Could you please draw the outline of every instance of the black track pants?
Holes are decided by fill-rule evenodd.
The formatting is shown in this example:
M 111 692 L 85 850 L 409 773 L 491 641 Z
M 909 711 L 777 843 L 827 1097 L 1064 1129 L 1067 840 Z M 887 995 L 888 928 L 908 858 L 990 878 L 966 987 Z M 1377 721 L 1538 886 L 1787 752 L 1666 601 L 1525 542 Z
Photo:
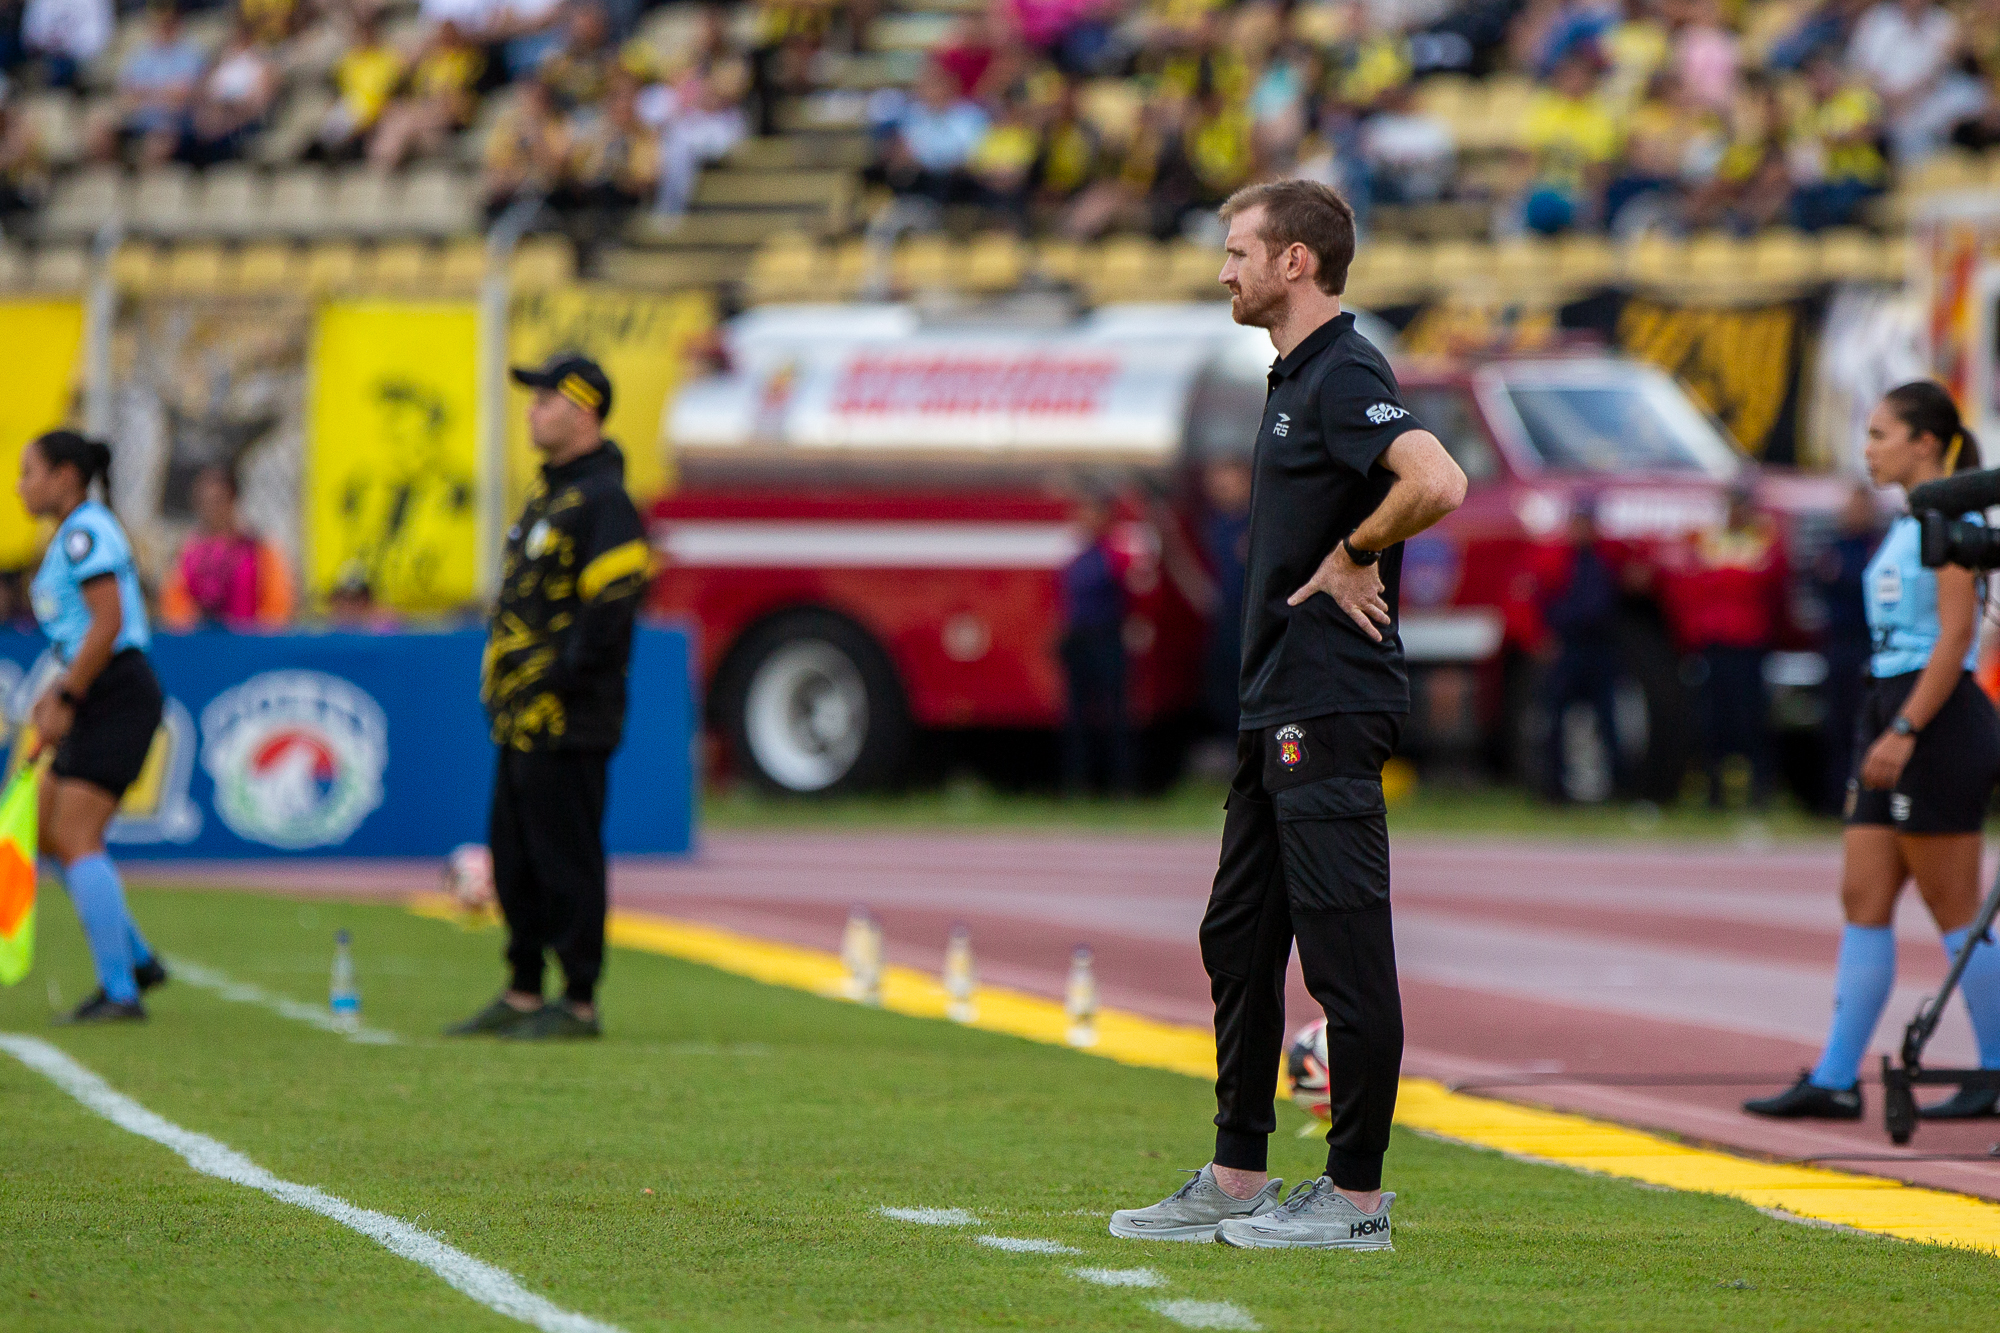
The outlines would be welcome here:
M 1217 1164 L 1248 1170 L 1265 1170 L 1268 1135 L 1277 1128 L 1273 1104 L 1285 1035 L 1285 973 L 1295 937 L 1306 986 L 1326 1012 L 1332 1095 L 1327 1172 L 1338 1186 L 1361 1191 L 1379 1188 L 1396 1095 L 1404 1037 L 1390 914 L 1388 839 L 1380 773 L 1400 731 L 1401 717 L 1390 713 L 1338 714 L 1239 734 L 1239 768 L 1230 793 L 1217 874 L 1200 935 L 1215 1008 L 1218 1071 Z
M 502 746 L 498 752 L 489 831 L 496 894 L 510 931 L 505 955 L 516 991 L 541 993 L 546 951 L 554 952 L 564 971 L 566 998 L 581 1004 L 592 1003 L 603 960 L 607 888 L 602 833 L 606 805 L 609 750 L 518 751 Z

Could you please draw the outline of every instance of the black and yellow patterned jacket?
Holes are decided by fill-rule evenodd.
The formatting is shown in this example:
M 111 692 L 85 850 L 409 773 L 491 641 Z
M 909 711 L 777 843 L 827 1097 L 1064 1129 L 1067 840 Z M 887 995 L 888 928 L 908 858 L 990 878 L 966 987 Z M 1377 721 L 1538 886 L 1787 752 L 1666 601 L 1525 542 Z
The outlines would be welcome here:
M 546 467 L 504 543 L 501 585 L 482 665 L 482 694 L 496 743 L 520 750 L 615 749 L 622 733 L 634 620 L 652 565 L 641 519 L 624 488 L 624 458 L 608 440 L 602 447 L 560 466 Z

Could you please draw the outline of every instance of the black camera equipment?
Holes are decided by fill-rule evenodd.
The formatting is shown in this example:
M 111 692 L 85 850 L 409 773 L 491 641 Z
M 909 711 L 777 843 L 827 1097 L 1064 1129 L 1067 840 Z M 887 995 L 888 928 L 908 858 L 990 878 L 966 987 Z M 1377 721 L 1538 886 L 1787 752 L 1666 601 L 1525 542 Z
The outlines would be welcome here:
M 2000 875 L 1995 882 L 1969 930 L 1965 944 L 1955 958 L 1937 997 L 1924 1003 L 1906 1029 L 1902 1045 L 1900 1068 L 1887 1054 L 1882 1057 L 1885 1123 L 1889 1136 L 1896 1145 L 1908 1144 L 1915 1130 L 1917 1122 L 1914 1086 L 1935 1085 L 2000 1089 L 2000 1069 L 1929 1069 L 1922 1067 L 1922 1054 L 1967 966 L 1973 949 L 1988 940 L 1988 932 L 2000 910 Z
M 1920 560 L 1927 568 L 1949 563 L 1972 569 L 2000 568 L 2000 531 L 1965 521 L 1959 515 L 2000 505 L 2000 467 L 1964 473 L 1922 484 L 1909 493 L 1909 506 L 1921 525 Z

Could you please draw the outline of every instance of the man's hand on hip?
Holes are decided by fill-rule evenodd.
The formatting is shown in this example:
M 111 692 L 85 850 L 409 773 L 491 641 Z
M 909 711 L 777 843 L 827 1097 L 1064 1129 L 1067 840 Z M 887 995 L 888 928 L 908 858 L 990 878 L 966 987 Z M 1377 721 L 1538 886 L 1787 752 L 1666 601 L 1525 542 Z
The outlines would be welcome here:
M 1287 598 L 1288 605 L 1296 607 L 1318 593 L 1327 594 L 1373 641 L 1382 642 L 1381 628 L 1393 622 L 1384 597 L 1385 591 L 1378 565 L 1357 566 L 1348 555 L 1343 542 L 1335 546 L 1322 562 L 1311 579 Z

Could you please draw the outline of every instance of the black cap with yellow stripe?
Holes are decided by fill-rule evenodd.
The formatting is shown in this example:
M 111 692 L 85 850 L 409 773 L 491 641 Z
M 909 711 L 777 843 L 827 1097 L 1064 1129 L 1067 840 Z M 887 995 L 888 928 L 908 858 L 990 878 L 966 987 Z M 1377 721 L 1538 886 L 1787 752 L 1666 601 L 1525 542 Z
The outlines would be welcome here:
M 606 373 L 595 362 L 580 354 L 563 352 L 552 355 L 541 367 L 513 367 L 510 373 L 514 382 L 527 387 L 552 390 L 602 419 L 609 415 L 612 399 L 612 389 Z

